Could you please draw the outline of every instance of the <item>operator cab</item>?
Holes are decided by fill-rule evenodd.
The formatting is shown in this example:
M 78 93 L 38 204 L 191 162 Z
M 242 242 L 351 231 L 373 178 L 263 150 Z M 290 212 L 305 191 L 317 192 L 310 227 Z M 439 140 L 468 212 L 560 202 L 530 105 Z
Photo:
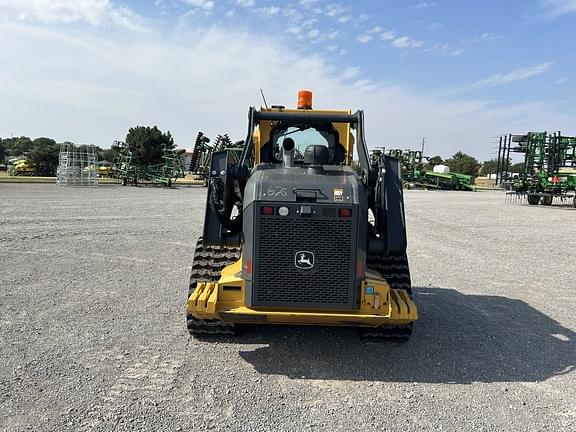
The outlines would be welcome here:
M 281 122 L 272 128 L 269 141 L 262 146 L 261 155 L 261 161 L 265 163 L 274 163 L 278 164 L 282 162 L 282 157 L 285 140 L 289 140 L 289 147 L 294 143 L 294 155 L 293 159 L 296 166 L 304 164 L 341 165 L 345 160 L 345 148 L 340 144 L 338 132 L 331 123 L 321 123 L 313 125 L 307 124 L 296 124 Z M 313 155 L 322 155 L 321 159 L 310 161 L 310 155 L 307 159 L 305 156 L 307 152 Z

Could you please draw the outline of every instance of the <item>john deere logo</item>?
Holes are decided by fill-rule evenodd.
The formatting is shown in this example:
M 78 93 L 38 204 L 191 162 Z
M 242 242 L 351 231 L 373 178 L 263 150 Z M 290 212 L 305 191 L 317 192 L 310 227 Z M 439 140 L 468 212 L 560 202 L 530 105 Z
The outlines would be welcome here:
M 309 251 L 300 251 L 295 254 L 295 267 L 302 269 L 310 269 L 314 267 L 315 263 L 315 257 L 313 253 Z

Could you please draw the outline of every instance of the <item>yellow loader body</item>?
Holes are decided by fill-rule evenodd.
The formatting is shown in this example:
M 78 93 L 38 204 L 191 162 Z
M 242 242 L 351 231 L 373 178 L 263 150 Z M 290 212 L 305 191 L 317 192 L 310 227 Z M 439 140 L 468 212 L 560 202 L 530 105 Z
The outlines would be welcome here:
M 377 327 L 385 325 L 406 325 L 418 319 L 417 308 L 405 290 L 393 289 L 376 273 L 367 271 L 367 276 L 362 282 L 360 309 L 353 311 L 329 311 L 289 310 L 278 308 L 249 308 L 244 303 L 244 281 L 241 277 L 241 259 L 224 268 L 218 282 L 199 282 L 187 301 L 187 313 L 200 320 L 221 320 L 228 323 L 318 325 L 343 326 Z

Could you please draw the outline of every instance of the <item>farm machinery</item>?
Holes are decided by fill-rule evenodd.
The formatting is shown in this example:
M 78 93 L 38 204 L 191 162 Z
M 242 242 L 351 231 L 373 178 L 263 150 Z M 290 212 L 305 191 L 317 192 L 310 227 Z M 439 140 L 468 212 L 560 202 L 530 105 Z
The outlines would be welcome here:
M 402 177 L 406 188 L 419 188 L 449 190 L 462 190 L 475 191 L 475 180 L 474 176 L 453 172 L 449 172 L 447 168 L 441 171 L 426 169 L 427 158 L 423 156 L 421 151 L 404 150 L 396 149 L 390 149 L 386 151 L 386 155 L 399 159 L 401 164 Z M 378 155 L 381 151 L 376 149 L 372 154 Z
M 116 140 L 113 147 L 116 151 L 111 171 L 112 176 L 122 180 L 122 185 L 126 186 L 129 182 L 135 185 L 142 183 L 151 183 L 169 187 L 178 178 L 184 177 L 183 169 L 179 151 L 167 148 L 163 148 L 162 163 L 150 165 L 144 165 L 136 163 L 134 159 L 131 151 L 125 143 Z
M 564 136 L 559 132 L 552 133 L 544 132 L 529 132 L 525 134 L 517 135 L 510 134 L 500 138 L 499 145 L 498 166 L 496 184 L 505 185 L 510 189 L 507 193 L 507 198 L 515 200 L 522 200 L 526 199 L 529 205 L 551 205 L 555 201 L 565 202 L 572 198 L 574 207 L 576 207 L 576 137 Z M 515 173 L 510 172 L 511 162 L 510 153 L 523 155 L 523 163 L 521 172 Z
M 36 176 L 36 167 L 28 162 L 26 158 L 22 157 L 23 158 L 17 158 L 9 160 L 7 164 L 7 171 L 10 176 Z
M 232 157 L 237 161 L 242 152 L 244 141 L 232 142 L 228 134 L 218 135 L 214 141 L 214 145 L 210 145 L 210 139 L 205 136 L 203 132 L 199 132 L 196 139 L 189 166 L 189 172 L 193 174 L 195 179 L 203 182 L 204 186 L 208 185 L 209 172 L 211 157 L 213 153 L 226 149 L 230 149 Z
M 375 340 L 393 339 L 404 342 L 411 336 L 413 322 L 417 319 L 417 309 L 411 298 L 412 291 L 406 248 L 406 234 L 400 161 L 392 156 L 381 155 L 371 160 L 364 137 L 364 115 L 362 111 L 312 109 L 312 92 L 300 91 L 296 110 L 274 105 L 270 108 L 250 108 L 247 137 L 241 155 L 229 148 L 211 153 L 203 233 L 195 248 L 186 309 L 188 331 L 194 336 L 234 334 L 240 325 L 261 324 L 352 326 L 358 328 L 364 338 Z M 352 166 L 354 144 L 360 157 L 357 171 Z

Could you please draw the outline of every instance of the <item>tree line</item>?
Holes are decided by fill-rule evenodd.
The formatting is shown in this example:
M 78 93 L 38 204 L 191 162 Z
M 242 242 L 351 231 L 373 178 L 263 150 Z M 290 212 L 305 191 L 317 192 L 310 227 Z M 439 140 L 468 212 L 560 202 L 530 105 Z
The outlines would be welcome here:
M 55 176 L 59 161 L 59 153 L 61 144 L 74 144 L 69 142 L 57 143 L 53 138 L 41 137 L 33 139 L 26 136 L 18 137 L 0 138 L 0 162 L 8 161 L 18 158 L 25 158 L 28 164 L 35 166 L 36 175 L 45 176 Z M 112 161 L 114 154 L 112 149 L 104 149 L 96 147 L 99 160 L 105 160 Z
M 444 161 L 441 156 L 434 156 L 429 159 L 425 169 L 432 170 L 435 165 L 445 165 L 449 167 L 451 172 L 455 172 L 465 174 L 476 176 L 481 175 L 487 176 L 491 174 L 496 174 L 498 169 L 498 159 L 492 159 L 481 163 L 475 158 L 460 151 Z M 518 173 L 523 171 L 524 162 L 513 164 L 509 163 L 508 171 L 512 173 Z
M 0 138 L 0 162 L 19 157 L 25 157 L 28 163 L 35 166 L 37 175 L 51 176 L 55 175 L 58 164 L 59 151 L 61 143 L 57 143 L 54 139 L 43 137 L 32 139 L 25 136 L 20 137 Z M 169 131 L 165 133 L 156 127 L 137 126 L 130 128 L 126 137 L 125 144 L 132 153 L 134 162 L 140 165 L 150 165 L 162 163 L 163 148 L 175 149 L 174 141 Z M 494 174 L 497 170 L 497 160 L 494 159 L 481 163 L 474 157 L 459 151 L 445 161 L 441 156 L 434 156 L 428 159 L 426 169 L 432 170 L 434 166 L 443 164 L 449 167 L 451 171 L 476 176 Z M 99 160 L 112 162 L 117 148 L 117 144 L 108 149 L 96 148 Z M 524 164 L 520 163 L 509 166 L 509 172 L 521 172 Z
M 0 164 L 18 158 L 25 158 L 27 163 L 34 166 L 36 175 L 43 176 L 55 176 L 58 167 L 60 147 L 63 144 L 75 144 L 70 142 L 58 143 L 53 139 L 45 137 L 32 139 L 26 136 L 0 138 Z M 145 166 L 161 163 L 163 152 L 165 148 L 171 149 L 175 148 L 174 141 L 169 131 L 164 133 L 155 126 L 151 127 L 138 126 L 129 129 L 124 143 L 132 153 L 134 163 Z M 118 146 L 118 142 L 109 149 L 105 149 L 95 146 L 99 161 L 113 162 Z

